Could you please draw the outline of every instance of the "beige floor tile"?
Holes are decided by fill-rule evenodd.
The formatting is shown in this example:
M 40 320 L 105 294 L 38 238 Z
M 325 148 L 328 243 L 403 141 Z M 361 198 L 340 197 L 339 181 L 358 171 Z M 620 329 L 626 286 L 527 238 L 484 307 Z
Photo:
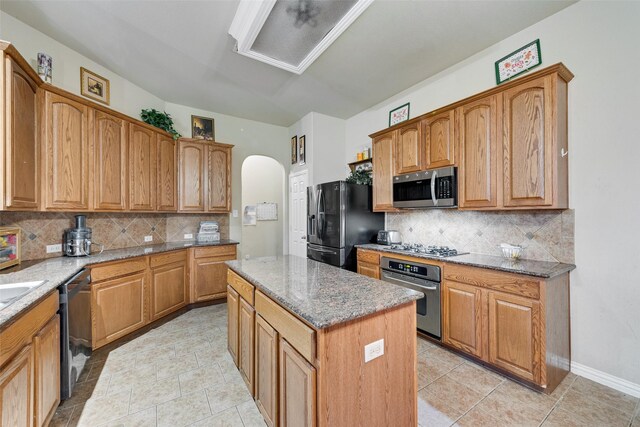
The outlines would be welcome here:
M 234 407 L 251 400 L 253 400 L 244 383 L 225 383 L 212 388 L 206 389 L 210 407 L 213 414 L 220 412 L 229 408 Z
M 504 381 L 504 378 L 483 368 L 471 363 L 464 363 L 451 370 L 446 376 L 461 384 L 463 384 L 485 395 L 489 394 L 493 390 Z
M 429 341 L 423 338 L 419 337 L 417 339 L 417 353 L 422 353 L 436 347 L 436 345 Z
M 73 411 L 67 427 L 74 427 L 78 426 L 84 407 L 84 404 L 80 404 L 82 405 L 77 405 L 73 407 Z
M 447 376 L 444 376 L 429 385 L 424 389 L 427 395 L 433 395 L 445 401 L 459 416 L 467 412 L 481 400 L 486 394 L 470 388 L 453 380 Z
M 195 353 L 162 361 L 157 363 L 157 376 L 158 380 L 171 377 L 176 377 L 180 374 L 194 369 L 198 367 L 198 365 Z
M 66 427 L 69 423 L 74 409 L 73 405 L 68 407 L 58 407 L 48 427 Z
M 206 418 L 192 425 L 192 427 L 244 427 L 242 420 L 238 412 L 235 407 L 233 407 Z
M 109 395 L 105 397 L 89 399 L 85 404 L 81 412 L 78 425 L 92 427 L 123 417 L 128 413 L 131 394 L 129 390 L 118 393 Z
M 157 423 L 156 411 L 156 407 L 152 407 L 142 411 L 120 418 L 108 423 L 104 424 L 104 427 L 156 427 Z
M 613 407 L 628 415 L 632 416 L 638 403 L 639 399 L 608 387 L 594 382 L 582 377 L 578 377 L 571 387 L 571 390 L 578 392 L 600 403 L 603 403 Z
M 562 397 L 575 381 L 577 377 L 573 372 L 569 372 L 563 380 L 554 390 L 549 396 L 550 397 L 556 400 L 558 400 Z
M 448 373 L 458 365 L 458 363 L 448 360 L 444 360 L 435 355 L 431 355 L 429 351 L 418 355 L 417 359 L 418 373 L 417 375 L 418 389 L 422 388 Z
M 266 427 L 262 414 L 259 411 L 255 403 L 250 400 L 236 407 L 239 414 L 245 427 Z
M 426 388 L 418 391 L 418 425 L 421 427 L 442 427 L 451 425 L 464 413 L 453 407 L 441 397 L 435 394 L 427 393 Z
M 210 387 L 214 387 L 219 384 L 224 383 L 225 379 L 220 369 L 217 364 L 214 364 L 188 371 L 179 375 L 180 388 L 183 394 Z
M 156 381 L 156 383 L 152 383 L 144 384 L 139 387 L 133 389 L 131 393 L 131 406 L 128 413 L 134 413 L 142 410 L 180 397 L 180 391 L 178 377 L 174 377 Z
M 175 358 L 175 348 L 174 344 L 169 344 L 159 341 L 156 345 L 145 349 L 136 353 L 136 364 L 138 365 L 147 363 L 151 360 L 155 363 L 166 360 Z
M 631 420 L 631 414 L 627 414 L 607 404 L 596 401 L 585 395 L 576 391 L 571 388 L 563 397 L 559 402 L 557 408 L 567 412 L 573 415 L 578 419 L 593 423 L 592 425 L 628 426 Z
M 180 427 L 188 425 L 201 420 L 212 415 L 205 390 L 200 390 L 193 393 L 186 394 L 181 397 L 159 405 L 157 407 L 157 423 L 158 427 Z
M 566 411 L 558 407 L 556 407 L 549 415 L 542 425 L 544 427 L 586 427 L 601 426 L 601 424 L 594 424 L 594 420 L 577 414 Z
M 233 363 L 232 359 L 228 352 L 227 348 L 226 339 L 225 342 L 214 347 L 204 350 L 196 351 L 195 353 L 197 360 L 199 366 L 202 367 L 221 363 L 225 363 L 227 361 Z
M 234 367 L 230 369 L 226 369 L 222 370 L 223 378 L 224 376 L 225 383 L 232 384 L 239 384 L 243 385 L 245 384 L 243 379 L 238 370 Z
M 457 421 L 454 426 L 465 427 L 510 427 L 513 425 L 507 422 L 501 421 L 495 418 L 489 414 L 483 411 L 477 407 L 474 407 Z
M 139 364 L 127 370 L 114 373 L 111 377 L 109 384 L 109 393 L 118 392 L 116 391 L 131 389 L 149 383 L 155 383 L 157 379 L 156 376 L 156 366 L 148 361 L 144 364 Z
M 556 403 L 555 399 L 551 398 L 543 393 L 535 391 L 523 386 L 522 385 L 510 380 L 506 380 L 495 390 L 498 392 L 522 403 L 526 404 L 539 411 L 548 414 Z
M 536 403 L 535 398 L 530 398 L 529 401 L 523 401 L 521 396 L 511 394 L 509 389 L 502 388 L 505 383 L 503 383 L 477 405 L 478 409 L 491 415 L 502 423 L 520 426 L 538 426 L 552 409 L 555 402 L 551 401 L 551 405 L 546 405 L 544 401 Z

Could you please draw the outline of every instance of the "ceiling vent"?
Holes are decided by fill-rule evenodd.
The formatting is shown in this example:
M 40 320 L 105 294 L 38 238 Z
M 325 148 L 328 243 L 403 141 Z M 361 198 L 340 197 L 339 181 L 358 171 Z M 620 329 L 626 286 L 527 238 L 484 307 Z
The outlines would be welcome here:
M 374 0 L 241 0 L 228 33 L 237 40 L 236 48 L 238 53 L 300 75 L 341 35 Z

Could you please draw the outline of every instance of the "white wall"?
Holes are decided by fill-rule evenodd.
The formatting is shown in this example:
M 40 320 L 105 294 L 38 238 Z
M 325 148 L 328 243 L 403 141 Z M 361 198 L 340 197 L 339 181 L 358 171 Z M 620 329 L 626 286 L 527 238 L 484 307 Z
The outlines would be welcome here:
M 388 111 L 405 102 L 411 102 L 411 117 L 419 115 L 489 88 L 495 85 L 494 60 L 537 38 L 541 41 L 543 67 L 562 61 L 576 76 L 569 86 L 569 132 L 570 204 L 575 210 L 575 256 L 577 268 L 571 275 L 572 357 L 577 369 L 584 366 L 633 383 L 627 385 L 640 394 L 640 260 L 638 253 L 640 238 L 640 199 L 635 185 L 640 183 L 640 148 L 636 126 L 640 112 L 640 87 L 637 76 L 640 65 L 637 42 L 640 38 L 640 2 L 579 2 L 419 84 L 347 120 L 346 127 L 346 158 L 353 158 L 360 146 L 371 143 L 367 135 L 387 127 Z

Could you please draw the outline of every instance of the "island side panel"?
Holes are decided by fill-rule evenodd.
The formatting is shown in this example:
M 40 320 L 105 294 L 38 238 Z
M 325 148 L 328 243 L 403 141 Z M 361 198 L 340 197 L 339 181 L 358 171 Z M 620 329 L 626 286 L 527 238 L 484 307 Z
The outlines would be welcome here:
M 318 394 L 318 427 L 363 426 L 417 426 L 416 306 L 414 301 L 403 305 L 319 331 L 317 336 Z M 364 363 L 364 346 L 384 338 L 384 355 Z

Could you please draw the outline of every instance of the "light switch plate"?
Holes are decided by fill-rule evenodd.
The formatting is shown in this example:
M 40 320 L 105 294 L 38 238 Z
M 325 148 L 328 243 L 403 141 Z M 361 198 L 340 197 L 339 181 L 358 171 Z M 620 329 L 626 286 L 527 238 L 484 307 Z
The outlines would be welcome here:
M 62 252 L 62 244 L 54 244 L 52 245 L 47 245 L 46 248 L 46 253 L 51 253 Z
M 238 210 L 236 209 L 235 208 L 232 212 L 233 217 L 236 218 L 238 217 Z
M 384 339 L 380 339 L 380 340 L 373 342 L 364 346 L 364 359 L 365 363 L 370 361 L 383 355 L 384 353 Z
M 153 240 L 153 236 L 149 235 L 148 236 L 144 236 L 144 241 L 147 242 L 152 242 Z
M 191 233 L 185 233 L 183 238 L 186 240 L 191 239 L 193 239 L 193 234 Z

